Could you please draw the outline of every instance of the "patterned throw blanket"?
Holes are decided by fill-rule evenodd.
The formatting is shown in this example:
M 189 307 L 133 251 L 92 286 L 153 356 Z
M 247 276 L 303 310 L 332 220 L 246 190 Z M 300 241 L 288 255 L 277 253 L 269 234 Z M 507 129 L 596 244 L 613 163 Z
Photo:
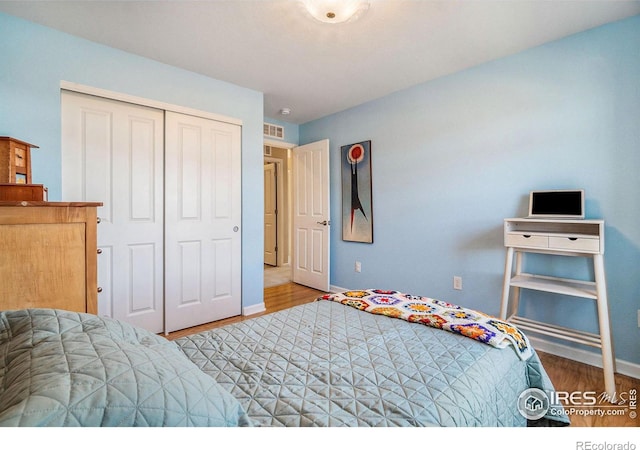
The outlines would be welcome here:
M 358 290 L 321 296 L 318 300 L 330 300 L 371 313 L 384 315 L 426 325 L 459 334 L 502 349 L 512 343 L 521 360 L 527 360 L 533 353 L 528 338 L 513 325 L 480 312 L 431 298 L 406 294 L 395 291 L 381 290 Z

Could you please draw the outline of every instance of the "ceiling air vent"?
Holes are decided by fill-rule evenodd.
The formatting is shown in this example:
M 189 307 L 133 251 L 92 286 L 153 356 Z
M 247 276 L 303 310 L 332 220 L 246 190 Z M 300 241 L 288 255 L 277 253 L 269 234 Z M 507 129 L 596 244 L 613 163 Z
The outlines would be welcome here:
M 276 125 L 267 123 L 263 123 L 263 134 L 266 136 L 279 139 L 284 139 L 284 128 L 281 126 Z

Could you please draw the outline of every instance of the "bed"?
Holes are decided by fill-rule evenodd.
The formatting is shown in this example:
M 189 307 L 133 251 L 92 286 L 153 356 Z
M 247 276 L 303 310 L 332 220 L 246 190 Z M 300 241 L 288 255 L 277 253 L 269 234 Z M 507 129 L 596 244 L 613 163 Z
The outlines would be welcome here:
M 500 348 L 439 328 L 405 320 L 388 312 L 371 314 L 359 303 L 327 295 L 318 301 L 171 341 L 119 321 L 87 314 L 48 309 L 36 309 L 0 312 L 0 426 L 320 426 L 556 426 L 570 423 L 555 404 L 555 413 L 533 419 L 521 413 L 522 393 L 528 390 L 550 391 L 554 389 L 534 350 L 524 360 L 511 345 Z

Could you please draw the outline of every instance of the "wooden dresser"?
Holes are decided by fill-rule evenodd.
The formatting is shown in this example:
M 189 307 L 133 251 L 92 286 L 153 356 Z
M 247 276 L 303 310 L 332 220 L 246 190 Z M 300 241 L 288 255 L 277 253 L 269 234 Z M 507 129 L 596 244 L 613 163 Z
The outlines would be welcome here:
M 97 208 L 103 203 L 35 202 L 0 201 L 0 310 L 31 308 L 52 308 L 97 314 Z

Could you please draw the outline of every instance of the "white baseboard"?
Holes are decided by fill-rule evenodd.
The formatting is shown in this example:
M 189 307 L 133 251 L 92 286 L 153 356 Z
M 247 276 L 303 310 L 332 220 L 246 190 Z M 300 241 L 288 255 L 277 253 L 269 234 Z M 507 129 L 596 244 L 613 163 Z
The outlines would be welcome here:
M 590 352 L 586 350 L 573 348 L 565 345 L 552 342 L 536 337 L 528 336 L 531 344 L 536 350 L 597 367 L 602 368 L 602 356 L 598 353 Z M 640 364 L 634 363 L 616 358 L 616 373 L 628 376 L 633 378 L 640 379 Z
M 349 291 L 349 289 L 333 285 L 330 285 L 330 292 L 333 293 L 338 293 L 342 292 Z
M 260 313 L 265 311 L 266 309 L 264 302 L 261 302 L 261 303 L 243 308 L 242 313 L 243 316 L 248 316 Z

